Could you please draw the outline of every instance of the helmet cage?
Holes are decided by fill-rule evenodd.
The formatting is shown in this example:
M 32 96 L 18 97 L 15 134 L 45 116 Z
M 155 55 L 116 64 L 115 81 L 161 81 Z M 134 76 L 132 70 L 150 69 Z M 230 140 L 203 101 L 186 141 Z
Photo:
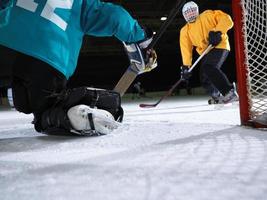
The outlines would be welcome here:
M 186 4 L 185 5 L 182 12 L 183 12 L 183 15 L 186 21 L 190 23 L 195 21 L 199 14 L 198 6 L 194 3 L 192 2 L 190 2 Z

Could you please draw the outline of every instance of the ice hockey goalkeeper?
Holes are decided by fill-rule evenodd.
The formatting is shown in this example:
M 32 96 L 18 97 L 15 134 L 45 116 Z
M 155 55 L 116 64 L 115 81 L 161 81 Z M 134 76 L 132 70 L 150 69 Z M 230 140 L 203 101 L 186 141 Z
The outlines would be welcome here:
M 190 1 L 183 6 L 182 13 L 187 23 L 180 31 L 180 46 L 182 55 L 183 65 L 181 68 L 181 78 L 188 80 L 191 75 L 188 70 L 192 64 L 192 60 L 193 48 L 195 47 L 197 52 L 201 55 L 206 48 L 211 44 L 214 48 L 209 53 L 202 58 L 200 69 L 200 79 L 204 88 L 205 88 L 207 92 L 212 98 L 208 103 L 228 103 L 237 100 L 238 96 L 235 89 L 221 69 L 221 68 L 229 53 L 230 49 L 230 45 L 228 39 L 227 31 L 233 27 L 233 23 L 231 17 L 225 13 L 219 10 L 207 10 L 200 14 L 199 13 L 198 5 L 194 2 Z
M 12 66 L 12 83 L 13 97 L 15 108 L 19 111 L 28 114 L 33 113 L 34 117 L 34 126 L 37 131 L 51 134 L 66 133 L 72 133 L 82 135 L 106 134 L 116 128 L 118 123 L 122 120 L 123 114 L 121 103 L 120 95 L 115 92 L 107 90 L 83 87 L 72 89 L 67 89 L 66 86 L 67 81 L 73 74 L 76 68 L 79 53 L 84 35 L 103 36 L 114 36 L 124 43 L 126 52 L 131 55 L 135 53 L 135 57 L 139 64 L 137 69 L 141 71 L 156 67 L 155 56 L 152 56 L 153 50 L 146 48 L 150 42 L 153 34 L 140 26 L 137 21 L 132 18 L 128 12 L 121 7 L 110 3 L 102 2 L 98 0 L 46 0 L 42 1 L 24 0 L 2 0 L 0 3 L 0 16 L 7 17 L 0 29 L 0 45 L 1 49 L 0 56 L 2 61 L 7 58 L 3 55 L 12 54 L 14 58 Z M 8 14 L 5 13 L 7 5 L 10 8 Z M 4 67 L 1 63 L 0 77 Z M 127 52 L 130 48 L 131 52 Z

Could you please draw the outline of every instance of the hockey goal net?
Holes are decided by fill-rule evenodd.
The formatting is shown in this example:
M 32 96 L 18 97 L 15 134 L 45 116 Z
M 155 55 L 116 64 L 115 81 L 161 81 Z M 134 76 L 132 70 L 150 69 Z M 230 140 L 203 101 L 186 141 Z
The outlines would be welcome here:
M 240 98 L 240 112 L 241 124 L 252 126 L 256 125 L 254 122 L 255 118 L 267 111 L 267 39 L 267 0 L 232 0 L 234 21 L 235 25 L 235 43 L 236 59 L 237 73 L 238 91 Z

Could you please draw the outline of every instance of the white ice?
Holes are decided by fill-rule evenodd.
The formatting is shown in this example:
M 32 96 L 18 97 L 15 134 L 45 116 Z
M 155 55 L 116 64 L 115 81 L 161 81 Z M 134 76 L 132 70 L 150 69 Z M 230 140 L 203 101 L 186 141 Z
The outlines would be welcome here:
M 121 127 L 108 135 L 97 137 L 75 137 L 49 136 L 36 133 L 31 123 L 32 115 L 24 115 L 15 111 L 7 110 L 0 111 L 0 200 L 50 200 L 54 199 L 60 200 L 165 200 L 267 200 L 267 132 L 240 126 L 239 110 L 237 106 L 218 107 L 207 104 L 207 97 L 173 97 L 163 101 L 156 108 L 144 109 L 137 106 L 145 100 L 133 101 L 125 101 L 123 105 L 125 112 L 125 120 Z M 159 99 L 145 99 L 146 102 L 153 103 Z

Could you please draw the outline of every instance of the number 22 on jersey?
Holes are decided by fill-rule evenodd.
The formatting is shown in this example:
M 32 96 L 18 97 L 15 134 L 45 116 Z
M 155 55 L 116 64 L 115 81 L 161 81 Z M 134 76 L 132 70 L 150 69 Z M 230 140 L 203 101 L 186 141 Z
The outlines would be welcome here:
M 50 21 L 56 25 L 64 31 L 66 30 L 68 23 L 65 21 L 59 16 L 55 13 L 55 9 L 57 8 L 66 9 L 71 9 L 73 5 L 73 1 L 75 0 L 47 0 L 47 1 L 41 13 L 41 17 L 42 17 Z M 27 10 L 31 12 L 36 12 L 38 5 L 39 7 L 38 3 L 34 2 L 34 0 L 17 0 L 16 6 L 20 7 Z

